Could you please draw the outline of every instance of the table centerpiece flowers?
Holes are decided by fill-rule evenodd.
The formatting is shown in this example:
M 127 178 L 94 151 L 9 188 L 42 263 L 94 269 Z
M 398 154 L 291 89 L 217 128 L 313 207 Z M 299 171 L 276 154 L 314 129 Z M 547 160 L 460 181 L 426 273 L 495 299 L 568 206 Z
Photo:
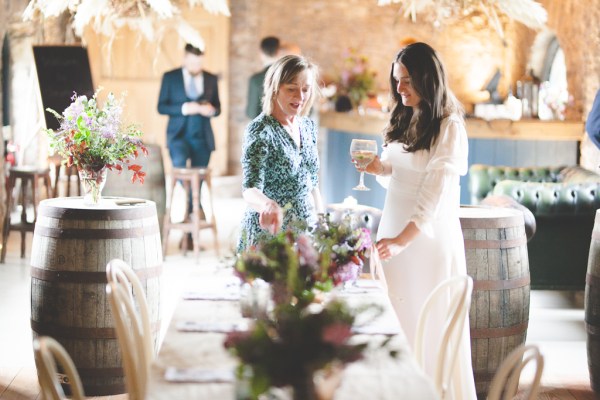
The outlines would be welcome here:
M 327 266 L 317 252 L 310 237 L 306 234 L 291 228 L 274 235 L 265 235 L 257 244 L 238 254 L 234 264 L 235 273 L 244 282 L 251 282 L 256 279 L 260 279 L 270 284 L 273 301 L 275 305 L 292 303 L 300 308 L 308 305 L 316 298 L 313 289 L 328 291 L 331 287 L 330 279 L 328 275 Z
M 122 122 L 123 98 L 117 100 L 112 92 L 108 94 L 103 107 L 99 105 L 97 96 L 101 89 L 94 93 L 92 98 L 74 93 L 71 104 L 61 114 L 50 108 L 46 109 L 60 121 L 60 126 L 57 131 L 46 129 L 51 150 L 63 157 L 63 163 L 69 166 L 76 165 L 85 193 L 84 204 L 91 205 L 97 205 L 101 198 L 101 191 L 105 183 L 107 170 L 115 170 L 120 173 L 125 169 L 132 172 L 132 183 L 138 180 L 143 184 L 146 173 L 142 169 L 141 165 L 131 163 L 141 152 L 147 155 L 148 151 L 142 142 L 141 138 L 143 134 L 135 124 L 126 125 Z
M 359 278 L 363 265 L 371 250 L 372 246 L 372 242 L 370 232 L 367 228 L 357 227 L 354 226 L 351 215 L 346 215 L 338 222 L 331 220 L 329 214 L 325 214 L 320 216 L 317 224 L 312 228 L 311 233 L 316 250 L 320 254 L 323 261 L 327 266 L 327 273 L 331 278 L 334 286 L 349 284 L 353 284 Z
M 346 364 L 361 359 L 368 343 L 351 343 L 352 327 L 355 320 L 355 313 L 342 302 L 334 300 L 324 306 L 317 312 L 287 304 L 281 306 L 275 311 L 274 318 L 258 320 L 250 331 L 229 333 L 223 345 L 234 355 L 241 360 L 237 370 L 238 381 L 248 384 L 246 396 L 256 400 L 262 394 L 274 387 L 288 387 L 292 389 L 294 400 L 311 400 L 323 398 L 315 384 L 314 376 L 317 371 L 340 369 Z

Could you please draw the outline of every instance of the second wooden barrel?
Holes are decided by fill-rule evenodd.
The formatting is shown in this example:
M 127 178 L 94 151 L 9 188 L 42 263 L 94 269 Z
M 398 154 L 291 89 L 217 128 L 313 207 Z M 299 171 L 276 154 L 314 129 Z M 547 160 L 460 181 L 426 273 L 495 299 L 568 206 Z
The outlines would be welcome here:
M 460 212 L 460 221 L 464 237 L 467 271 L 474 281 L 471 307 L 469 315 L 471 339 L 472 362 L 478 399 L 485 399 L 492 379 L 499 365 L 513 349 L 525 342 L 528 324 L 530 300 L 530 284 L 527 240 L 522 213 L 516 210 L 496 207 L 470 206 L 462 206 Z
M 130 265 L 139 277 L 146 294 L 153 332 L 153 340 L 157 342 L 160 325 L 160 278 L 162 270 L 162 250 L 155 204 L 151 202 L 133 205 L 117 205 L 104 197 L 100 205 L 92 208 L 84 206 L 81 197 L 47 199 L 40 203 L 33 241 L 31 259 L 31 326 L 35 336 L 51 336 L 63 345 L 73 360 L 81 377 L 86 395 L 100 396 L 125 393 L 125 384 L 122 360 L 111 311 L 106 296 L 106 265 L 112 258 L 120 258 Z
M 592 234 L 588 260 L 585 290 L 585 323 L 587 334 L 587 354 L 591 388 L 596 392 L 600 392 L 600 209 L 596 213 Z

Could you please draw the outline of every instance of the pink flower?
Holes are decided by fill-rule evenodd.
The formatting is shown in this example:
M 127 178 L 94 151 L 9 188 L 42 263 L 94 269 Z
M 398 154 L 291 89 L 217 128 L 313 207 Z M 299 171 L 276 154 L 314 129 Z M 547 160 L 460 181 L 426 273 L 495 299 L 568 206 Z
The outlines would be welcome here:
M 325 343 L 329 343 L 334 345 L 339 346 L 343 344 L 350 338 L 351 334 L 351 329 L 350 325 L 341 322 L 337 322 L 327 326 L 323 330 L 322 339 Z

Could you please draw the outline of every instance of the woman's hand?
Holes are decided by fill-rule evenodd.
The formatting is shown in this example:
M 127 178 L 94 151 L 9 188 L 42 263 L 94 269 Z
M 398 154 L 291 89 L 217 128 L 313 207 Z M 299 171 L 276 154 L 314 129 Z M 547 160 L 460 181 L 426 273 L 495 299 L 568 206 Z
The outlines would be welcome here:
M 359 167 L 354 159 L 352 159 L 352 161 L 356 168 L 359 172 L 366 172 L 370 174 L 377 175 L 381 174 L 383 171 L 383 165 L 378 155 L 374 157 L 376 158 L 363 169 Z
M 397 255 L 403 251 L 407 246 L 407 245 L 399 243 L 398 237 L 394 238 L 388 238 L 382 239 L 377 242 L 376 247 L 379 253 L 380 258 L 385 261 Z
M 376 247 L 382 260 L 387 260 L 399 254 L 420 234 L 420 230 L 414 221 L 410 221 L 402 231 L 395 237 L 382 239 L 377 242 Z
M 265 205 L 259 214 L 259 224 L 261 228 L 266 230 L 272 234 L 276 234 L 280 229 L 282 225 L 283 221 L 283 213 L 281 209 L 278 204 L 274 201 L 270 200 Z

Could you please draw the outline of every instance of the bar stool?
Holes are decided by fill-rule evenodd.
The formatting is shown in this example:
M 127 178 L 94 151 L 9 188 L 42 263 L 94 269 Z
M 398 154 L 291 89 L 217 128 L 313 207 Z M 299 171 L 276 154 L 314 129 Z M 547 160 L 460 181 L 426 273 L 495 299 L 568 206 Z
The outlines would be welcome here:
M 213 234 L 215 247 L 217 255 L 219 255 L 219 247 L 216 222 L 212 198 L 211 172 L 209 168 L 194 168 L 173 168 L 171 172 L 171 183 L 170 198 L 166 209 L 163 226 L 163 255 L 166 255 L 168 236 L 171 229 L 177 229 L 192 235 L 194 255 L 198 259 L 200 249 L 199 236 L 199 231 L 203 229 L 211 229 Z M 186 211 L 183 222 L 173 222 L 171 218 L 171 208 L 173 205 L 173 197 L 175 186 L 178 181 L 182 182 L 185 190 Z M 208 191 L 208 211 L 211 211 L 209 220 L 204 212 L 199 207 L 200 193 L 200 182 L 204 180 L 204 186 Z M 187 203 L 190 189 L 192 196 L 192 212 L 190 216 L 187 207 Z M 184 237 L 184 253 L 187 249 L 187 244 Z M 203 210 L 207 210 L 204 206 Z
M 11 167 L 9 170 L 9 176 L 7 180 L 7 187 L 6 214 L 3 223 L 3 236 L 2 249 L 0 257 L 0 263 L 4 263 L 7 249 L 7 242 L 10 231 L 17 231 L 21 232 L 21 258 L 25 258 L 25 238 L 27 232 L 33 232 L 37 216 L 37 207 L 39 203 L 37 188 L 40 179 L 42 179 L 45 187 L 47 198 L 52 197 L 52 187 L 49 168 L 40 168 L 32 166 L 23 166 L 19 167 Z M 18 201 L 22 208 L 20 222 L 16 223 L 11 223 L 11 213 L 13 202 L 12 195 L 17 179 L 20 179 L 20 194 Z M 34 217 L 33 222 L 28 222 L 27 217 L 27 206 L 28 200 L 32 202 Z M 27 193 L 26 189 L 29 182 L 31 185 L 31 200 L 27 198 Z
M 81 185 L 80 180 L 78 176 L 77 167 L 73 165 L 69 167 L 62 164 L 62 157 L 58 156 L 52 156 L 48 158 L 49 164 L 53 166 L 54 174 L 54 180 L 53 197 L 59 197 L 59 185 L 61 177 L 61 172 L 64 167 L 64 172 L 66 175 L 66 192 L 65 197 L 71 197 L 71 177 L 75 176 L 76 185 L 77 191 L 77 195 L 81 197 Z

